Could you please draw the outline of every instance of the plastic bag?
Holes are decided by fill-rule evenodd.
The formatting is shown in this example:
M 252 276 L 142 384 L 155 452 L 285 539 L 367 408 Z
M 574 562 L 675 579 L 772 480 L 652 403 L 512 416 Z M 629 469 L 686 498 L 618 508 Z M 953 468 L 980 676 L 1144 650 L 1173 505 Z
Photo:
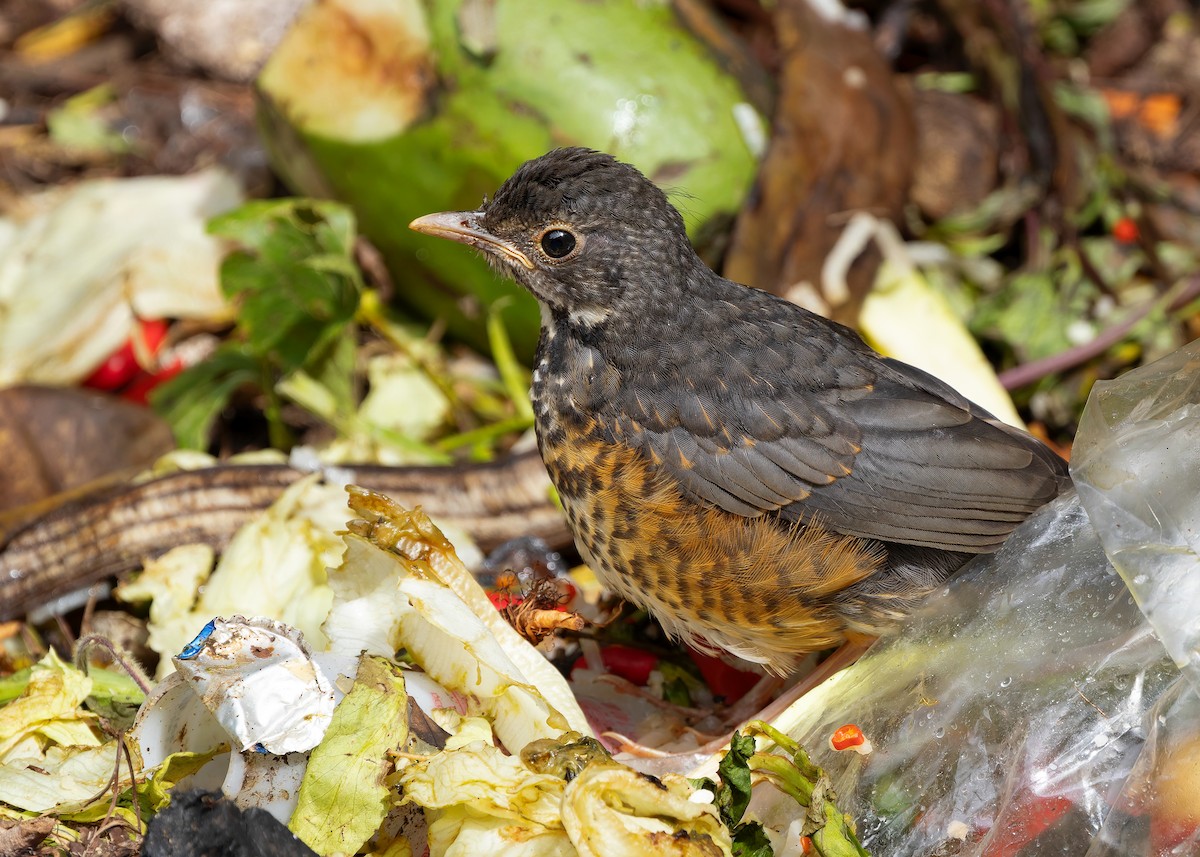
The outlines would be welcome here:
M 1200 450 L 1200 347 L 1199 343 L 1094 391 L 1089 409 L 1106 409 L 1083 422 L 1074 473 L 1087 506 L 1071 491 L 1030 518 L 995 555 L 977 559 L 926 604 L 901 634 L 876 644 L 859 662 L 808 694 L 775 723 L 812 750 L 814 760 L 829 771 L 867 849 L 876 854 L 1077 855 L 1200 853 L 1200 698 L 1177 664 L 1193 664 L 1200 631 L 1200 588 L 1195 545 L 1200 526 L 1197 455 Z M 839 725 L 857 723 L 876 749 L 868 756 L 832 752 L 827 741 Z M 1119 556 L 1136 591 L 1137 603 L 1104 552 Z M 1155 631 L 1172 641 L 1170 655 Z M 1154 626 L 1137 606 L 1146 604 Z M 1155 562 L 1133 562 L 1143 554 Z

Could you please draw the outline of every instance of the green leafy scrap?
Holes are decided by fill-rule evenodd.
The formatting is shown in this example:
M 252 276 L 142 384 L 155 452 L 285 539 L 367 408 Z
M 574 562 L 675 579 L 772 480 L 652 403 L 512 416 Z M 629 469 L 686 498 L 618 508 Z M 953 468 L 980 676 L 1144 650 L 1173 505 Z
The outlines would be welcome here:
M 755 751 L 755 743 L 753 738 L 738 732 L 732 737 L 730 749 L 717 767 L 721 785 L 715 792 L 716 796 L 715 802 L 724 822 L 732 826 L 739 823 L 749 803 L 751 795 L 751 775 L 748 761 Z
M 662 693 L 665 700 L 679 706 L 690 707 L 694 706 L 693 692 L 701 689 L 702 685 L 686 668 L 673 662 L 664 660 L 660 662 L 658 668 L 663 676 Z
M 246 386 L 257 386 L 266 397 L 265 411 L 274 446 L 288 447 L 289 437 L 281 416 L 278 382 L 304 370 L 321 380 L 337 401 L 336 408 L 348 414 L 353 408 L 352 360 L 344 359 L 364 284 L 353 259 L 355 225 L 352 213 L 341 204 L 305 199 L 254 201 L 210 221 L 209 232 L 233 241 L 238 247 L 222 263 L 220 274 L 222 291 L 239 306 L 236 336 L 219 347 L 209 359 L 186 370 L 154 392 L 151 403 L 171 423 L 181 447 L 204 448 L 213 422 L 237 391 Z
M 731 849 L 734 857 L 773 857 L 773 851 L 769 838 L 761 824 L 756 823 L 742 823 L 734 832 Z
M 868 853 L 858 841 L 852 820 L 836 806 L 836 794 L 826 772 L 814 763 L 800 744 L 760 719 L 747 724 L 748 732 L 766 737 L 788 756 L 772 752 L 758 752 L 747 761 L 751 770 L 766 778 L 782 791 L 788 794 L 807 810 L 802 833 L 811 837 L 816 853 L 824 857 L 869 857 Z
M 219 754 L 228 752 L 228 746 L 222 744 L 200 752 L 180 751 L 170 754 L 154 769 L 150 776 L 139 781 L 136 788 L 136 792 L 143 817 L 148 817 L 167 807 L 171 799 L 171 791 L 177 783 L 200 770 Z
M 338 705 L 322 742 L 313 751 L 298 794 L 298 804 L 288 825 L 293 833 L 319 854 L 355 854 L 376 831 L 390 808 L 390 793 L 385 779 L 393 767 L 387 753 L 400 749 L 408 739 L 407 695 L 400 666 L 383 658 L 363 656 L 352 689 Z
M 1002 342 L 1011 343 L 1020 350 L 1018 357 L 1023 360 L 1030 360 L 1052 355 L 1068 348 L 1071 344 L 1068 326 L 1076 316 L 1069 315 L 1063 306 L 1069 298 L 1061 291 L 1053 271 L 1023 272 L 1010 278 L 1000 292 L 983 297 L 978 303 L 973 325 L 977 333 Z
M 719 784 L 708 778 L 703 778 L 692 782 L 696 788 L 704 788 L 713 792 L 715 805 L 722 821 L 731 832 L 733 843 L 733 852 L 736 857 L 772 857 L 773 853 L 765 831 L 760 823 L 752 821 L 743 823 L 742 818 L 750 801 L 752 780 L 749 761 L 755 752 L 755 739 L 736 731 L 731 739 L 730 748 L 718 765 Z
M 117 101 L 116 89 L 109 83 L 104 83 L 69 98 L 60 106 L 48 112 L 46 119 L 46 125 L 51 139 L 56 143 L 77 152 L 99 154 L 122 154 L 132 151 L 133 147 L 130 142 L 118 128 L 114 111 L 109 110 Z
M 324 358 L 327 349 L 355 316 L 362 284 L 353 260 L 354 222 L 351 212 L 339 204 L 305 199 L 254 201 L 209 222 L 211 234 L 232 240 L 243 247 L 225 258 L 220 271 L 221 287 L 227 297 L 239 303 L 239 328 L 251 353 L 276 365 L 285 374 Z
M 826 773 L 811 761 L 806 751 L 794 740 L 762 721 L 755 721 L 747 725 L 746 734 L 735 732 L 731 740 L 730 747 L 718 766 L 719 784 L 707 778 L 692 781 L 694 787 L 712 790 L 719 817 L 732 833 L 734 855 L 738 857 L 772 857 L 773 851 L 764 828 L 758 822 L 742 820 L 750 800 L 752 783 L 757 779 L 766 779 L 805 809 L 803 835 L 810 837 L 816 853 L 822 857 L 870 857 L 857 840 L 851 820 L 836 807 L 836 795 Z M 755 734 L 771 739 L 785 754 L 755 751 Z
M 146 776 L 140 773 L 134 785 L 124 787 L 114 804 L 106 792 L 75 809 L 67 807 L 58 813 L 61 819 L 82 823 L 93 823 L 102 820 L 111 814 L 120 817 L 132 827 L 136 827 L 138 819 L 147 820 L 170 804 L 171 791 L 179 781 L 197 772 L 220 753 L 228 752 L 229 746 L 222 744 L 202 752 L 180 751 L 169 755 Z M 110 752 L 116 749 L 113 741 L 103 749 Z M 134 810 L 135 795 L 139 807 Z
M 125 673 L 92 666 L 86 675 L 92 680 L 91 692 L 87 698 L 90 703 L 95 702 L 108 705 L 139 706 L 144 700 L 144 695 L 133 680 Z M 34 671 L 34 667 L 27 667 L 0 679 L 0 707 L 22 695 L 28 686 Z
M 180 447 L 191 449 L 206 448 L 212 425 L 238 389 L 258 382 L 261 377 L 259 362 L 238 342 L 227 342 L 221 346 L 206 360 L 188 369 L 153 390 L 150 395 L 150 401 L 155 410 L 170 424 Z

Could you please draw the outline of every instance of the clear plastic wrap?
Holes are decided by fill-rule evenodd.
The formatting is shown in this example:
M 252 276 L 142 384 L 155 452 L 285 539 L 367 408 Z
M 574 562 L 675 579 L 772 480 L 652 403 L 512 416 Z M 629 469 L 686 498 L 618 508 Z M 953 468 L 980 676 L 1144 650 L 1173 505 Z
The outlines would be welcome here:
M 776 723 L 812 750 L 814 759 L 830 773 L 870 852 L 891 855 L 1200 854 L 1200 700 L 1177 664 L 1193 664 L 1200 619 L 1195 547 L 1200 520 L 1197 459 L 1200 454 L 1199 343 L 1094 393 L 1089 408 L 1105 407 L 1104 419 L 1088 418 L 1077 445 L 1084 465 L 1098 455 L 1103 466 L 1075 468 L 1081 498 L 1071 491 L 1030 518 L 997 554 L 977 559 L 929 601 L 903 632 L 874 646 L 859 662 L 808 694 Z M 831 751 L 828 738 L 845 723 L 857 723 L 875 747 L 868 756 Z M 1106 556 L 1105 548 L 1126 568 L 1137 602 Z M 1092 512 L 1099 497 L 1105 513 Z
M 1200 689 L 1200 482 L 1200 340 L 1150 366 L 1113 381 L 1096 384 L 1089 399 L 1075 445 L 1072 472 L 1086 510 L 1110 558 L 1175 662 L 1187 670 L 1193 685 Z

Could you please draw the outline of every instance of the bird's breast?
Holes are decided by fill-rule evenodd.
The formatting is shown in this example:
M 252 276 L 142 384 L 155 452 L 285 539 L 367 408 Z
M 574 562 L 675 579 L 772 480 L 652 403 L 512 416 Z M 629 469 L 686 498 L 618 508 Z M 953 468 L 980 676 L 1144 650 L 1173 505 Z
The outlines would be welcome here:
M 556 335 L 544 334 L 539 349 L 533 375 L 531 393 L 538 433 L 552 435 L 567 430 L 584 433 L 595 429 L 598 422 L 603 421 L 619 391 L 620 379 L 617 371 L 597 349 L 578 342 L 575 338 L 560 333 Z
M 784 672 L 800 652 L 836 643 L 843 633 L 831 601 L 833 593 L 869 575 L 878 567 L 879 557 L 856 539 L 835 541 L 817 527 L 802 529 L 767 517 L 743 518 L 686 497 L 676 481 L 613 430 L 621 397 L 605 387 L 610 381 L 586 354 L 577 353 L 560 362 L 543 353 L 536 366 L 532 391 L 540 452 L 563 505 L 579 551 L 607 588 L 655 613 L 671 635 L 704 646 L 704 641 Z

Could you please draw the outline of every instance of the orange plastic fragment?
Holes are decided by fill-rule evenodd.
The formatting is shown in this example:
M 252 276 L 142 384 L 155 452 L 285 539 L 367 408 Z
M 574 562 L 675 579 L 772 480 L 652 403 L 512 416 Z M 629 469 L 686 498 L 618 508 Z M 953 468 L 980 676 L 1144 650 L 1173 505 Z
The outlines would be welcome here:
M 830 742 L 833 749 L 838 751 L 848 749 L 853 746 L 860 745 L 865 739 L 861 730 L 855 724 L 847 724 L 837 729 L 831 738 Z
M 858 726 L 854 724 L 847 724 L 837 728 L 830 739 L 830 746 L 834 751 L 853 750 L 863 755 L 871 752 L 872 748 L 869 741 Z

